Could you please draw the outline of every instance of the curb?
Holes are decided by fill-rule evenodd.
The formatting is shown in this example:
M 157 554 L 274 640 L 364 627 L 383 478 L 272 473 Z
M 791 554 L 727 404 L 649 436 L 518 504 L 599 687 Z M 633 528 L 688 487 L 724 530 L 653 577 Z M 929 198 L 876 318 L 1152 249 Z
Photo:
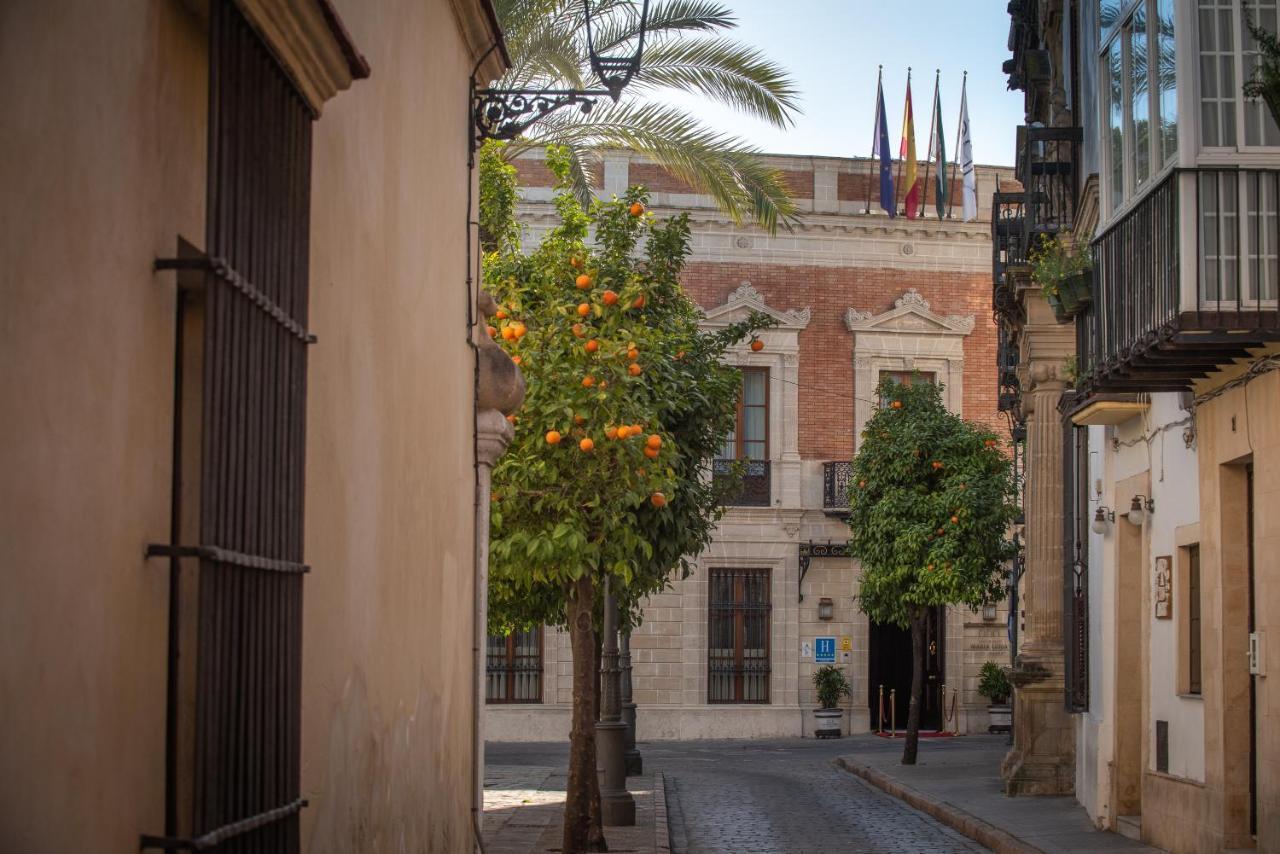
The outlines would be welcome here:
M 654 824 L 654 852 L 671 852 L 669 817 L 666 802 L 666 785 L 664 775 L 660 772 L 655 772 L 653 776 Z
M 1042 850 L 991 824 L 951 805 L 936 800 L 914 789 L 897 782 L 887 775 L 869 766 L 850 762 L 843 758 L 836 758 L 836 766 L 856 776 L 896 798 L 999 854 L 1043 854 Z

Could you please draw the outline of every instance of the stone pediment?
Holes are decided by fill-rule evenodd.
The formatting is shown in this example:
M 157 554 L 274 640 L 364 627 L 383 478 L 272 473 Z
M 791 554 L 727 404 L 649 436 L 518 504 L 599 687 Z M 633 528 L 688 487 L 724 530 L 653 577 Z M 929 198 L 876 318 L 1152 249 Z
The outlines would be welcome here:
M 912 287 L 895 301 L 895 308 L 877 316 L 851 308 L 845 312 L 846 327 L 852 332 L 899 332 L 915 334 L 966 335 L 972 332 L 975 320 L 973 315 L 940 315 L 931 311 L 927 300 Z
M 747 281 L 743 281 L 737 289 L 730 293 L 723 305 L 703 311 L 704 322 L 714 326 L 725 325 L 745 319 L 754 311 L 763 313 L 776 320 L 778 329 L 801 330 L 807 327 L 811 317 L 811 309 L 783 311 L 768 306 L 759 292 Z

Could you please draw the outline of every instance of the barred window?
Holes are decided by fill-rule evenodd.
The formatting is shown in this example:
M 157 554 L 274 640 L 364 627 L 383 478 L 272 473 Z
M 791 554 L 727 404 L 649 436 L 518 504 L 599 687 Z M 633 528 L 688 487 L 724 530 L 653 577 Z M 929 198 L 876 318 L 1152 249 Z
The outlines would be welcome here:
M 708 703 L 769 703 L 770 656 L 771 574 L 769 569 L 711 569 L 709 582 L 708 669 Z
M 543 639 L 543 631 L 541 627 L 526 631 L 519 631 L 506 635 L 490 635 L 487 643 L 486 686 L 486 703 L 542 703 Z

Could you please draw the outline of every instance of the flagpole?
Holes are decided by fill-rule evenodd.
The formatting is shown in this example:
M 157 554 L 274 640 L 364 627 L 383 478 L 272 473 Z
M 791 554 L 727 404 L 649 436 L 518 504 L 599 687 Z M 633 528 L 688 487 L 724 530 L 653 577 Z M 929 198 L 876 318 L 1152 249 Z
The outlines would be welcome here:
M 901 188 L 901 178 L 903 162 L 903 158 L 900 149 L 900 154 L 898 160 L 897 174 L 895 179 L 894 194 L 894 210 L 896 215 L 906 211 L 899 211 L 898 200 L 898 195 Z M 908 67 L 907 90 L 908 92 L 911 78 L 911 66 Z M 904 105 L 903 126 L 905 131 L 906 114 L 905 111 L 905 96 L 904 99 Z
M 872 168 L 868 169 L 867 175 L 866 206 L 864 214 L 869 215 L 870 211 L 871 181 L 872 174 L 878 172 L 874 165 L 879 126 L 879 105 L 881 100 L 882 84 L 882 63 L 878 71 L 875 117 L 873 121 L 873 143 L 871 156 Z
M 936 120 L 938 109 L 938 105 L 940 78 L 940 69 L 936 69 L 934 98 L 931 107 L 931 122 L 926 163 L 926 171 L 924 180 L 921 204 L 921 218 L 924 219 L 924 212 L 927 207 L 927 200 L 930 184 L 929 178 L 934 154 L 936 148 L 934 134 L 942 129 L 936 127 Z
M 957 121 L 957 129 L 956 146 L 953 150 L 953 162 L 959 165 L 961 156 L 960 150 L 962 127 L 962 120 L 964 109 L 967 105 L 966 101 L 967 85 L 967 69 L 963 74 L 962 85 L 961 108 Z M 951 187 L 948 187 L 949 197 L 947 211 L 947 219 L 951 219 L 954 202 L 955 194 L 950 192 Z M 963 177 L 962 179 L 961 190 L 963 194 Z

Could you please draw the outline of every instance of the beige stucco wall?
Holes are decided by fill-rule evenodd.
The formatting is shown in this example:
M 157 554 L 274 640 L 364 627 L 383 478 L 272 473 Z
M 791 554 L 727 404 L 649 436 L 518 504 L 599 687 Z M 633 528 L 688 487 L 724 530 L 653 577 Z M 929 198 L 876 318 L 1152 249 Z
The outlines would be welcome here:
M 101 3 L 14 0 L 0 4 L 0 71 L 9 83 L 0 92 L 0 188 L 0 521 L 0 850 L 20 852 L 136 851 L 139 832 L 162 832 L 168 564 L 142 560 L 146 543 L 166 540 L 169 523 L 172 375 L 176 289 L 172 277 L 152 274 L 153 258 L 174 254 L 177 235 L 204 236 L 205 36 L 180 2 L 136 0 L 107 15 Z
M 470 846 L 473 547 L 472 357 L 468 348 L 465 237 L 467 178 L 466 80 L 472 65 L 447 0 L 387 0 L 376 5 L 346 0 L 336 4 L 374 74 L 328 104 L 316 128 L 313 171 L 311 326 L 320 337 L 310 363 L 306 552 L 314 568 L 306 584 L 303 733 L 304 840 L 311 852 L 392 851 L 466 851 Z
M 153 274 L 152 259 L 173 254 L 178 235 L 203 244 L 207 97 L 206 31 L 180 1 L 114 3 L 17 1 L 0 4 L 0 67 L 12 82 L 0 95 L 6 125 L 0 136 L 0 347 L 0 472 L 0 851 L 136 852 L 139 834 L 163 832 L 168 564 L 142 559 L 146 543 L 167 541 L 169 528 L 175 293 L 173 274 Z M 462 851 L 470 848 L 474 577 L 472 365 L 465 322 L 466 92 L 475 57 L 464 46 L 450 0 L 336 1 L 335 6 L 375 73 L 326 105 L 314 135 L 310 327 L 321 339 L 310 351 L 306 519 L 303 704 L 303 837 L 305 851 Z

